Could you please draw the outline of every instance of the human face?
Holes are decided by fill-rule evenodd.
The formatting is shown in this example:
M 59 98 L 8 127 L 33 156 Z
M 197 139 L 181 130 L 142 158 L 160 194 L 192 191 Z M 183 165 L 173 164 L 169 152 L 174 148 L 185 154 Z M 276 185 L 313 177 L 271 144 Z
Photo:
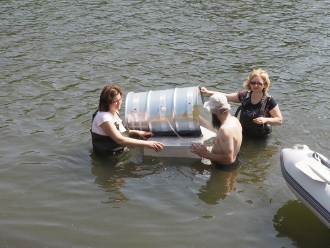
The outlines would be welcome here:
M 123 100 L 121 95 L 119 94 L 117 94 L 117 95 L 113 97 L 113 100 L 110 106 L 110 109 L 119 110 L 121 106 L 122 100 Z
M 256 76 L 252 78 L 250 82 L 250 86 L 253 92 L 254 91 L 262 91 L 264 88 L 264 82 L 262 77 Z

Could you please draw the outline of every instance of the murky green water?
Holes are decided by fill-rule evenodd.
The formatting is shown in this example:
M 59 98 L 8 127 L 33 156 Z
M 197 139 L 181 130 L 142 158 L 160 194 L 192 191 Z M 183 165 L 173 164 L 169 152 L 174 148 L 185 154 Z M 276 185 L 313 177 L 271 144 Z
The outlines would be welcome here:
M 120 1 L 16 1 L 2 0 L 0 6 L 0 101 L 1 130 L 0 169 L 0 243 L 2 247 L 247 247 L 330 247 L 330 231 L 296 199 L 286 185 L 280 170 L 280 150 L 298 143 L 305 144 L 329 158 L 329 60 L 330 54 L 329 1 Z M 270 93 L 278 100 L 284 119 L 283 126 L 273 128 L 273 135 L 265 142 L 245 140 L 240 153 L 242 160 L 240 167 L 227 171 L 218 170 L 199 161 L 143 157 L 137 148 L 118 158 L 97 158 L 92 151 L 89 131 L 92 112 L 97 108 L 99 93 L 104 85 L 114 83 L 120 85 L 125 93 L 202 85 L 227 92 L 233 92 L 243 89 L 243 82 L 252 69 L 260 67 L 266 69 L 271 77 Z

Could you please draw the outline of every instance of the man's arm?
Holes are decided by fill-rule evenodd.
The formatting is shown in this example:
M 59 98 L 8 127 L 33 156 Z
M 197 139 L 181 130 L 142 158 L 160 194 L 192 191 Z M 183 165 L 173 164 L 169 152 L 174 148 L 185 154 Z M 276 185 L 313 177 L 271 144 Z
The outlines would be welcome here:
M 214 142 L 213 152 L 208 151 L 206 147 L 204 145 L 196 144 L 191 144 L 191 152 L 196 154 L 200 156 L 211 160 L 220 164 L 230 164 L 235 162 L 234 153 L 234 147 L 232 135 L 227 131 L 223 130 L 219 130 L 219 132 L 216 138 L 216 139 L 220 139 Z

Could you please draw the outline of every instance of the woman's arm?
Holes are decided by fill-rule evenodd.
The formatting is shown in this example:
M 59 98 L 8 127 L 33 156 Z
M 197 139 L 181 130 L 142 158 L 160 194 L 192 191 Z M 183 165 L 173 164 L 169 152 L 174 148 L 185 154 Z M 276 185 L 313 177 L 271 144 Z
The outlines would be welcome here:
M 240 101 L 238 97 L 237 93 L 225 93 L 216 91 L 212 91 L 208 90 L 204 87 L 202 87 L 201 86 L 200 91 L 203 93 L 208 95 L 221 94 L 225 95 L 227 97 L 227 101 L 230 102 L 236 103 L 240 103 Z
M 118 144 L 124 146 L 132 146 L 130 147 L 138 146 L 143 146 L 151 148 L 155 150 L 155 151 L 159 151 L 163 148 L 164 144 L 160 142 L 154 141 L 148 141 L 136 139 L 133 139 L 128 137 L 124 137 L 119 131 L 116 127 L 114 123 L 110 122 L 105 122 L 100 125 L 100 126 L 108 136 L 112 139 Z
M 145 131 L 135 130 L 129 130 L 129 133 L 130 137 L 133 136 L 137 136 L 144 140 L 147 140 L 148 137 L 150 137 L 154 136 L 152 132 Z
M 276 105 L 273 109 L 269 111 L 271 117 L 260 117 L 253 119 L 254 122 L 258 124 L 261 124 L 266 123 L 273 126 L 277 125 L 281 125 L 283 120 L 282 115 L 281 113 L 278 105 Z

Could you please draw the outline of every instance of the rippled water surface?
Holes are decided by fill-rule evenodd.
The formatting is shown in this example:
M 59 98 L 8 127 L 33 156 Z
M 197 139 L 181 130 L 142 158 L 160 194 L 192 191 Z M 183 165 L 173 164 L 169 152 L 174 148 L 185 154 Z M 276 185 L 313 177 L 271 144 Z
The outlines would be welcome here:
M 280 170 L 280 150 L 298 143 L 305 144 L 329 158 L 329 114 L 330 2 L 326 1 L 140 1 L 18 1 L 2 0 L 0 8 L 0 100 L 1 131 L 0 168 L 0 247 L 295 247 L 330 247 L 330 231 L 288 190 Z M 270 75 L 271 85 L 269 93 L 278 101 L 285 120 L 282 126 L 274 127 L 272 136 L 267 141 L 244 140 L 240 154 L 242 161 L 239 167 L 220 170 L 196 160 L 143 157 L 137 148 L 116 158 L 99 158 L 93 153 L 89 131 L 92 113 L 97 107 L 99 94 L 104 84 L 117 83 L 125 93 L 201 85 L 226 92 L 234 92 L 243 89 L 242 84 L 253 68 L 265 68 Z

